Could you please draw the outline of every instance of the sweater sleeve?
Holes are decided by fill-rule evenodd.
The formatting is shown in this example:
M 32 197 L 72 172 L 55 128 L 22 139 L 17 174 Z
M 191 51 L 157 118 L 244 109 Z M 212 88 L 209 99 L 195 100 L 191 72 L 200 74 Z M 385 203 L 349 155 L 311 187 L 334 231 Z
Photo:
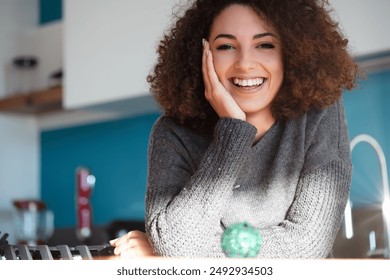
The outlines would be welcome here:
M 216 126 L 214 138 L 203 156 L 195 173 L 191 175 L 185 156 L 185 147 L 171 130 L 163 125 L 161 121 L 156 124 L 151 134 L 149 148 L 148 182 L 146 200 L 146 230 L 152 241 L 155 251 L 161 256 L 205 256 L 209 254 L 216 228 L 220 226 L 220 220 L 224 207 L 231 197 L 236 177 L 241 170 L 242 164 L 250 150 L 257 130 L 248 123 L 235 119 L 224 118 L 219 120 Z
M 307 129 L 306 144 L 307 148 L 304 166 L 300 175 L 294 199 L 283 222 L 276 226 L 260 229 L 264 240 L 264 245 L 259 256 L 273 258 L 325 258 L 330 254 L 338 231 L 342 222 L 343 215 L 349 194 L 352 175 L 352 164 L 351 160 L 347 124 L 342 99 L 315 116 L 308 116 L 313 119 Z
M 277 226 L 260 229 L 263 238 L 264 244 L 259 256 L 265 258 L 325 258 L 330 254 L 335 238 L 341 224 L 350 186 L 351 168 L 345 161 L 339 159 L 328 163 L 324 166 L 306 172 L 302 175 L 298 185 L 294 201 L 289 210 L 284 221 Z

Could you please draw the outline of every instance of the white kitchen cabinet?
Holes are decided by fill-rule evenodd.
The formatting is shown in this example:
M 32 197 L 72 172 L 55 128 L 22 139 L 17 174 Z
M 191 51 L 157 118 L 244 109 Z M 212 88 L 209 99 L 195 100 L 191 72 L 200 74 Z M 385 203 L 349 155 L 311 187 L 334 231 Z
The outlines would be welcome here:
M 116 104 L 130 104 L 132 98 L 141 99 L 141 103 L 150 98 L 149 89 L 146 78 L 157 58 L 155 51 L 158 43 L 164 31 L 169 25 L 175 0 L 146 0 L 142 1 L 120 0 L 111 1 L 101 0 L 64 0 L 64 69 L 65 75 L 64 97 L 63 102 L 65 109 L 75 109 L 89 107 L 101 109 L 112 108 L 116 109 Z

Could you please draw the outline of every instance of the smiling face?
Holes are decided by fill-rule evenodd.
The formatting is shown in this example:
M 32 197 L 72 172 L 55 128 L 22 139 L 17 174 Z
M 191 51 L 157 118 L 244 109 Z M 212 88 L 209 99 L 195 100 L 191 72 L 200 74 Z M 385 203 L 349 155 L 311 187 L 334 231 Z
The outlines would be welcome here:
M 283 69 L 281 43 L 277 32 L 262 19 L 252 8 L 242 5 L 234 4 L 224 9 L 215 19 L 211 27 L 209 41 L 211 50 L 213 54 L 215 70 L 220 81 L 232 96 L 243 111 L 246 113 L 247 119 L 256 119 L 260 122 L 274 122 L 271 110 L 271 104 L 280 89 L 283 79 Z

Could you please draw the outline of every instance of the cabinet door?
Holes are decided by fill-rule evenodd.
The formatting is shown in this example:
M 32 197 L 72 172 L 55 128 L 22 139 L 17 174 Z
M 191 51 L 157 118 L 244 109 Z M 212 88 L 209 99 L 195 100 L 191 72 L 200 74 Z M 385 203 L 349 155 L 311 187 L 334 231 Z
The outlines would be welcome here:
M 156 47 L 164 32 L 169 26 L 175 1 L 171 0 L 160 1 L 156 0 L 145 0 L 141 1 L 121 0 L 110 1 L 104 0 L 66 0 L 64 4 L 64 46 L 65 73 L 64 106 L 68 109 L 73 109 L 125 100 L 149 95 L 149 87 L 145 79 L 156 61 Z

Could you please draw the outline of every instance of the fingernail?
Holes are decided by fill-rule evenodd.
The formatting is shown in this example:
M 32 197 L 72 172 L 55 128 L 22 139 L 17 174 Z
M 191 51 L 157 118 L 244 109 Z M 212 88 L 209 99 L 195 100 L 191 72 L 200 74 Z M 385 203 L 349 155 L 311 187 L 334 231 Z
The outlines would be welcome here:
M 203 37 L 202 42 L 203 47 L 205 47 L 207 41 L 206 41 Z

